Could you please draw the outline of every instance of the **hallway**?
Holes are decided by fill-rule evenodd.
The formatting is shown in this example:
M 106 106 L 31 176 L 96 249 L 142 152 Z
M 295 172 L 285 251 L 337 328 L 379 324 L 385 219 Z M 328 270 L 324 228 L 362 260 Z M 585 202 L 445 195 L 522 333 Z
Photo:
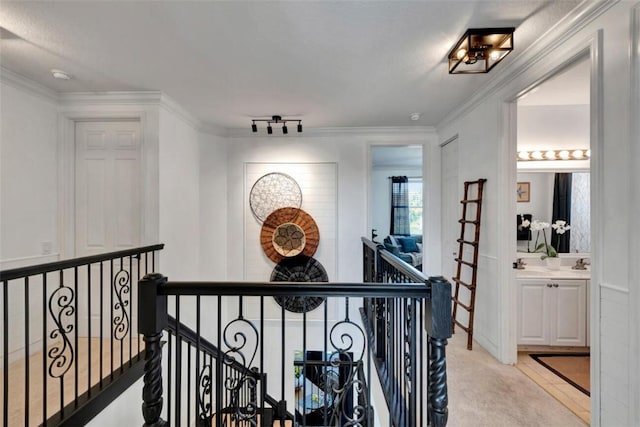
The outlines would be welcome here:
M 470 426 L 476 427 L 485 426 L 519 427 L 524 426 L 566 427 L 573 426 L 586 426 L 584 422 L 515 367 L 501 364 L 478 345 L 473 345 L 473 351 L 466 351 L 466 334 L 457 332 L 448 343 L 447 350 L 447 369 L 449 393 L 449 425 L 453 427 Z

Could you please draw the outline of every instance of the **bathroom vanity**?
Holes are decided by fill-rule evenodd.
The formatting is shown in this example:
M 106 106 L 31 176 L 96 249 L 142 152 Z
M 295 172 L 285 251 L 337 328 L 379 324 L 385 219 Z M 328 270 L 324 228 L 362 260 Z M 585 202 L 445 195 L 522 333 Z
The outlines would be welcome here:
M 589 293 L 590 269 L 584 270 L 576 270 L 571 268 L 575 260 L 563 260 L 563 264 L 558 270 L 552 270 L 543 265 L 535 265 L 534 259 L 528 259 L 524 269 L 516 270 L 518 303 L 518 324 L 517 341 L 519 345 L 570 346 L 589 346 Z

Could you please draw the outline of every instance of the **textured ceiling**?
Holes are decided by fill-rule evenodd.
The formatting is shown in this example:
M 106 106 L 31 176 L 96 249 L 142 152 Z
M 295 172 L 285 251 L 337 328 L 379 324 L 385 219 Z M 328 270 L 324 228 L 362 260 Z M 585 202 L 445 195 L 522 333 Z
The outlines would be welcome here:
M 500 72 L 502 68 L 580 2 L 576 1 L 378 1 L 200 2 L 119 2 L 1 1 L 0 6 L 0 26 L 7 30 L 0 33 L 2 66 L 59 92 L 96 91 L 163 91 L 203 122 L 220 127 L 249 129 L 250 119 L 276 114 L 303 119 L 305 127 L 329 127 L 435 125 L 472 93 Z M 488 75 L 448 75 L 446 59 L 448 51 L 468 27 L 515 26 L 515 51 Z M 53 68 L 65 70 L 75 77 L 69 81 L 54 80 L 49 72 Z M 421 120 L 411 122 L 409 115 L 414 112 L 421 113 Z

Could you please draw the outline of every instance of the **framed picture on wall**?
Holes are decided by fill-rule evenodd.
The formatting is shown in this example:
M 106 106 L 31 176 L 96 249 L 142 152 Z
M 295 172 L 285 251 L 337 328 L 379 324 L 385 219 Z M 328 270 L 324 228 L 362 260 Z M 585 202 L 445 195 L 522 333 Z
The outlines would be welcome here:
M 517 202 L 529 202 L 530 200 L 530 183 L 528 182 L 518 182 L 517 185 Z

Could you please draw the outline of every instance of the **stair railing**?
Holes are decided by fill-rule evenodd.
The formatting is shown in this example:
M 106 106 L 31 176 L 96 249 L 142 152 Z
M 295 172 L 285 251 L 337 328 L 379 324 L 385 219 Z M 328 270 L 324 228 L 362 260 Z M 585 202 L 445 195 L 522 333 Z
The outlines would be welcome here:
M 405 301 L 372 296 L 365 299 L 363 310 L 366 319 L 365 326 L 369 339 L 370 349 L 388 407 L 392 426 L 414 426 L 426 416 L 430 426 L 445 426 L 448 418 L 448 398 L 446 376 L 446 344 L 451 335 L 451 284 L 442 277 L 427 277 L 412 266 L 385 250 L 383 246 L 363 237 L 363 274 L 365 282 L 384 283 L 392 287 L 410 283 L 422 283 L 429 296 L 423 300 Z M 416 387 L 416 384 L 423 384 L 426 379 L 429 387 Z M 426 364 L 427 372 L 423 372 Z
M 2 349 L 0 355 L 3 372 L 1 396 L 2 408 L 2 425 L 84 425 L 130 385 L 142 376 L 144 347 L 137 329 L 137 285 L 140 278 L 155 269 L 156 253 L 165 246 L 159 244 L 138 248 L 0 271 L 2 322 Z
M 366 283 L 173 282 L 158 274 L 144 277 L 138 288 L 140 309 L 139 328 L 144 335 L 146 354 L 143 396 L 143 415 L 147 426 L 169 425 L 272 425 L 285 425 L 291 411 L 297 425 L 332 426 L 373 426 L 373 415 L 370 392 L 370 341 L 363 326 L 370 322 L 365 310 L 358 308 L 363 298 L 379 298 L 396 302 L 399 306 L 426 307 L 431 299 L 431 287 L 421 283 L 386 284 Z M 428 389 L 433 389 L 434 407 L 446 410 L 439 398 L 446 389 L 446 375 L 432 375 L 433 383 L 428 383 L 428 378 L 409 373 L 415 401 L 418 388 L 426 398 Z M 175 345 L 181 334 L 167 338 L 174 344 L 171 352 L 163 347 L 163 331 L 171 327 L 174 316 L 176 327 L 193 331 L 191 342 L 196 341 L 191 353 L 184 344 Z M 427 413 L 421 414 L 416 400 L 412 414 L 402 411 L 404 426 L 427 426 Z M 299 313 L 288 312 L 271 297 L 298 298 Z M 218 356 L 208 359 L 200 356 L 205 340 L 214 345 Z M 415 368 L 419 366 L 418 353 L 409 354 Z M 443 360 L 438 359 L 432 365 L 444 370 Z M 416 340 L 418 323 L 412 321 Z M 443 358 L 444 353 L 433 353 Z M 278 396 L 268 401 L 267 396 Z

